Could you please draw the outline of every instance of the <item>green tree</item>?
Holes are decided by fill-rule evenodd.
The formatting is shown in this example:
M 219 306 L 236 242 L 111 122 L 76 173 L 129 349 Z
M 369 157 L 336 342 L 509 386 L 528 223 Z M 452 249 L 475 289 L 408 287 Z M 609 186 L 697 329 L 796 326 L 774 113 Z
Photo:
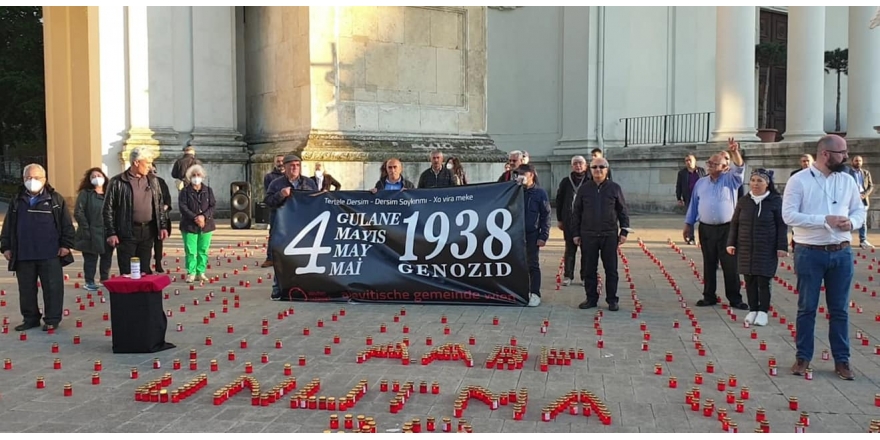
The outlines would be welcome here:
M 826 51 L 824 55 L 825 57 L 825 73 L 831 73 L 831 70 L 835 71 L 837 76 L 836 101 L 835 131 L 840 133 L 840 105 L 841 93 L 840 89 L 841 79 L 841 74 L 848 75 L 848 49 L 838 49 Z
M 21 7 L 9 6 L 0 8 L 0 157 L 9 150 L 16 150 L 24 154 L 41 155 L 45 154 L 46 148 L 45 84 L 42 12 L 42 8 L 38 6 Z

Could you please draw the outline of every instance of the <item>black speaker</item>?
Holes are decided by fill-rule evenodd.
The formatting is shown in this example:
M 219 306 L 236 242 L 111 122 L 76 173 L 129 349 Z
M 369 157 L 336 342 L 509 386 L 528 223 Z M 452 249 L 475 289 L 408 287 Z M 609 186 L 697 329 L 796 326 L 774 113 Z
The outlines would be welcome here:
M 265 203 L 260 202 L 255 204 L 254 211 L 254 222 L 257 224 L 268 224 L 269 222 L 271 210 Z
M 248 182 L 232 182 L 230 188 L 231 220 L 231 225 L 232 229 L 250 229 L 252 222 L 252 198 L 250 186 Z

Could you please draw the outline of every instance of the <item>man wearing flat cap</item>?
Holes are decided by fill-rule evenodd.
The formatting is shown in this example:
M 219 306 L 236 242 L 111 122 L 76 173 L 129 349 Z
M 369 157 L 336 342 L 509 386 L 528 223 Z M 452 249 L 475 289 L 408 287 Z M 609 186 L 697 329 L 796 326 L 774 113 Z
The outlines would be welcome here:
M 267 190 L 264 202 L 268 207 L 274 211 L 282 207 L 291 195 L 293 191 L 317 191 L 317 187 L 312 179 L 306 177 L 301 174 L 301 159 L 295 155 L 286 155 L 283 160 L 284 175 L 272 181 Z M 274 301 L 280 299 L 281 292 L 278 285 L 277 276 L 275 276 L 271 297 Z M 270 231 L 270 241 L 271 239 L 271 232 L 275 230 L 274 226 Z

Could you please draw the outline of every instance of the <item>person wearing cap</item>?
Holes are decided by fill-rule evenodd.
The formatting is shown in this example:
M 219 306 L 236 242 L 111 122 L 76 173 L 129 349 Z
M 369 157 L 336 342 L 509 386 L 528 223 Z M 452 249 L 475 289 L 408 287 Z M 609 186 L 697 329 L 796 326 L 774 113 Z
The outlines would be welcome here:
M 317 188 L 313 180 L 302 175 L 301 159 L 295 155 L 288 155 L 283 158 L 284 176 L 275 179 L 268 187 L 264 201 L 265 204 L 274 211 L 282 207 L 291 195 L 293 191 L 317 191 Z M 275 275 L 271 298 L 276 301 L 281 298 L 281 294 L 277 279 Z M 271 229 L 270 231 L 270 241 L 271 239 Z
M 608 179 L 609 164 L 605 158 L 594 158 L 589 166 L 593 178 L 581 185 L 575 197 L 570 228 L 573 242 L 581 248 L 582 262 L 586 300 L 579 305 L 579 309 L 590 309 L 598 306 L 599 297 L 598 290 L 598 264 L 600 257 L 605 271 L 605 293 L 609 311 L 619 311 L 617 291 L 619 278 L 617 252 L 618 247 L 626 242 L 630 224 L 626 202 L 621 188 L 618 184 Z
M 749 182 L 750 191 L 747 195 L 739 199 L 732 218 L 726 249 L 727 253 L 736 256 L 738 272 L 744 277 L 749 309 L 745 322 L 759 326 L 767 326 L 770 301 L 770 282 L 776 274 L 778 258 L 787 256 L 787 226 L 782 217 L 782 198 L 773 185 L 773 171 L 759 168 L 752 171 Z
M 535 307 L 541 304 L 541 272 L 539 256 L 540 248 L 545 246 L 548 240 L 551 226 L 549 197 L 544 189 L 536 184 L 536 171 L 534 166 L 527 164 L 522 164 L 517 169 L 517 182 L 523 186 L 524 192 L 525 225 L 526 239 L 526 254 L 529 270 L 529 307 Z
M 172 168 L 171 175 L 172 178 L 176 179 L 178 191 L 182 190 L 186 183 L 185 173 L 192 165 L 201 165 L 201 162 L 195 158 L 195 148 L 190 145 L 183 148 L 184 153 L 174 164 Z
M 271 183 L 276 179 L 284 176 L 284 166 L 283 162 L 285 155 L 283 154 L 276 154 L 273 162 L 274 166 L 272 170 L 264 176 L 263 185 L 264 194 L 266 194 Z M 273 267 L 273 257 L 268 246 L 266 252 L 266 259 L 260 265 L 261 268 Z M 271 210 L 270 209 L 269 224 L 268 228 L 270 237 L 273 222 L 274 224 L 275 210 Z

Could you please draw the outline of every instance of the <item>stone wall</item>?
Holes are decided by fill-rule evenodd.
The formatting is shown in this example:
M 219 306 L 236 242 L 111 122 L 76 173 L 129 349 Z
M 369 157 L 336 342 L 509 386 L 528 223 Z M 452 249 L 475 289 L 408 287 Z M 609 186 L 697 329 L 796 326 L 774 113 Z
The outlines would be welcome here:
M 705 167 L 705 161 L 714 153 L 726 148 L 726 144 L 704 144 L 700 145 L 686 145 L 616 148 L 605 151 L 613 172 L 614 180 L 623 187 L 630 210 L 641 212 L 680 212 L 675 199 L 675 185 L 678 171 L 684 166 L 683 161 L 686 154 L 694 153 L 700 166 Z M 744 144 L 742 148 L 748 172 L 756 166 L 774 170 L 777 187 L 782 191 L 791 171 L 799 168 L 799 158 L 803 153 L 816 154 L 815 142 L 802 143 L 764 143 Z M 860 154 L 864 159 L 866 168 L 880 175 L 880 140 L 848 140 L 849 158 Z M 880 191 L 875 191 L 872 197 L 872 203 L 869 213 L 869 227 L 874 227 L 880 219 Z M 552 190 L 555 195 L 556 185 L 569 172 L 568 157 L 565 162 L 554 164 L 554 186 Z
M 507 157 L 486 134 L 486 16 L 484 7 L 313 7 L 246 7 L 244 25 L 247 71 L 247 141 L 251 151 L 250 180 L 262 193 L 262 176 L 270 169 L 274 154 L 298 153 L 303 159 L 307 176 L 314 162 L 323 161 L 328 172 L 340 179 L 346 189 L 369 189 L 376 183 L 380 162 L 397 156 L 406 163 L 425 162 L 431 149 L 440 149 L 447 155 L 461 158 L 470 177 L 479 181 L 496 180 Z M 407 167 L 407 176 L 418 176 L 414 169 Z

